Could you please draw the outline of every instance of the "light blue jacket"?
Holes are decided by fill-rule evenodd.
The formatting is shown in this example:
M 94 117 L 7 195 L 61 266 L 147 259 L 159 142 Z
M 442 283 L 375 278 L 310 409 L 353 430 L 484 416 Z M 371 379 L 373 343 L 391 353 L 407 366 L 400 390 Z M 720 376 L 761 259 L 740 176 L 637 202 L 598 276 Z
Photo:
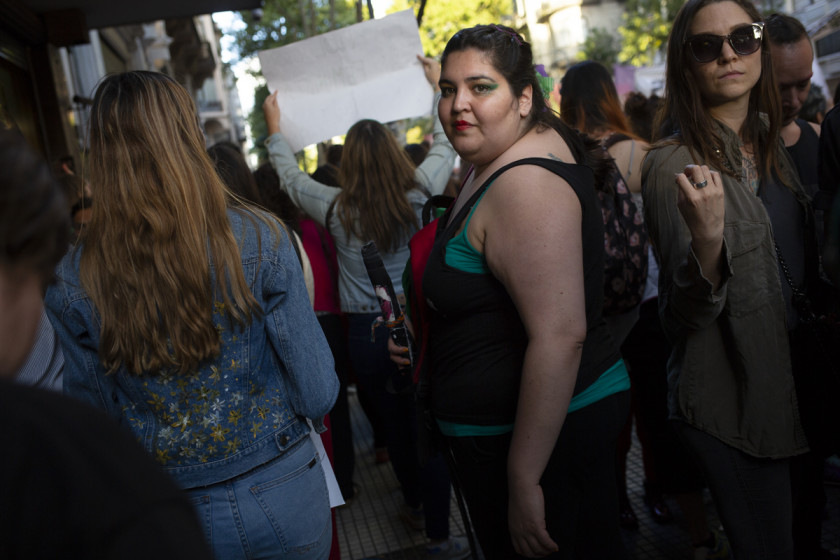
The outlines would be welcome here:
M 279 133 L 274 133 L 266 141 L 270 161 L 279 175 L 281 187 L 303 211 L 329 230 L 335 241 L 339 266 L 339 293 L 342 312 L 351 313 L 372 313 L 380 311 L 378 300 L 371 286 L 360 252 L 365 241 L 346 233 L 338 217 L 338 207 L 334 208 L 329 225 L 325 224 L 328 209 L 341 190 L 318 182 L 302 171 L 286 139 Z M 444 132 L 439 119 L 435 117 L 433 146 L 415 174 L 416 181 L 426 192 L 418 188 L 406 194 L 417 215 L 419 225 L 423 206 L 430 196 L 442 193 L 451 175 L 455 159 L 455 153 Z M 388 253 L 379 248 L 385 267 L 391 278 L 396 292 L 402 293 L 401 277 L 409 255 L 408 245 L 409 235 L 396 252 Z M 435 108 L 439 99 L 436 95 Z
M 64 392 L 103 410 L 131 431 L 158 463 L 184 488 L 209 485 L 233 478 L 297 447 L 310 431 L 304 418 L 319 420 L 331 410 L 339 387 L 331 353 L 308 299 L 298 258 L 285 233 L 278 241 L 265 224 L 231 209 L 228 215 L 234 235 L 239 241 L 245 278 L 264 313 L 244 328 L 233 328 L 227 320 L 220 302 L 215 305 L 214 321 L 221 336 L 221 353 L 187 375 L 165 371 L 154 374 L 133 375 L 123 368 L 107 376 L 98 357 L 101 323 L 90 299 L 81 286 L 78 273 L 81 249 L 69 252 L 57 269 L 58 282 L 48 289 L 45 301 L 48 315 L 60 339 L 65 358 Z

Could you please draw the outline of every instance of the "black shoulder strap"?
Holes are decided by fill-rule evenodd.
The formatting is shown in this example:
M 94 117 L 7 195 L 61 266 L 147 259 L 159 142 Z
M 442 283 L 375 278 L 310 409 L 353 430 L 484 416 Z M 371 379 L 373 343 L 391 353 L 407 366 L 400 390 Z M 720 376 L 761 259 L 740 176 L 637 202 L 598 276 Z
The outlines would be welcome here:
M 608 149 L 617 143 L 623 141 L 628 140 L 632 140 L 631 136 L 621 133 L 614 133 L 604 140 L 602 145 L 606 149 Z
M 432 222 L 435 218 L 434 214 L 435 210 L 443 208 L 445 209 L 450 207 L 455 198 L 447 195 L 433 195 L 425 203 L 423 207 L 421 217 L 423 226 L 427 225 Z
M 535 165 L 546 169 L 559 176 L 571 184 L 570 176 L 572 167 L 582 167 L 576 164 L 570 164 L 556 160 L 546 158 L 532 157 L 514 161 L 496 170 L 479 188 L 471 197 L 469 201 L 461 208 L 457 216 L 450 222 L 449 227 L 455 224 L 460 224 L 486 190 L 498 177 L 511 168 L 522 165 Z M 448 218 L 449 209 L 444 218 L 444 224 Z
M 515 161 L 502 167 L 491 176 L 479 190 L 483 191 L 499 176 L 510 168 L 522 165 L 533 165 L 541 167 L 559 176 L 571 184 L 572 181 L 573 169 L 583 168 L 590 172 L 590 168 L 576 164 L 572 164 L 553 159 L 536 157 L 530 157 Z
M 803 119 L 796 118 L 795 121 L 799 127 L 801 132 L 801 136 L 806 136 L 810 138 L 814 138 L 818 139 L 819 137 L 811 126 L 809 122 Z
M 338 272 L 336 268 L 332 257 L 333 255 L 333 251 L 331 251 L 329 242 L 327 238 L 330 234 L 326 226 L 323 227 L 313 220 L 316 231 L 318 233 L 321 245 L 322 251 L 326 260 L 329 271 L 331 283 L 332 283 L 337 287 L 336 283 L 338 276 Z
M 326 213 L 324 222 L 324 226 L 329 233 L 329 223 L 333 214 L 333 213 L 337 198 L 334 198 L 329 205 Z
M 634 139 L 624 133 L 614 133 L 600 142 L 604 153 L 604 157 L 608 160 L 608 164 L 611 168 L 607 173 L 602 184 L 596 185 L 596 189 L 611 196 L 615 196 L 616 192 L 614 184 L 617 180 L 621 180 L 627 183 L 625 176 L 621 171 L 615 158 L 609 153 L 609 149 L 616 144 L 622 141 Z M 631 150 L 631 158 L 633 153 Z
M 290 238 L 291 243 L 296 254 L 300 265 L 303 267 L 303 258 L 301 252 L 301 247 L 298 242 L 301 238 L 292 229 L 287 227 L 287 233 Z

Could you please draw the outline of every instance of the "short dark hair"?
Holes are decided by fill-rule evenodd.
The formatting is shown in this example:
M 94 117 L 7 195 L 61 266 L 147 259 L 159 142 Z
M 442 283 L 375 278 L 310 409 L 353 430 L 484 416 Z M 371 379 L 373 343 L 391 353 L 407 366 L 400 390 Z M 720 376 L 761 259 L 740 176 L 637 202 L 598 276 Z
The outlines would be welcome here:
M 0 184 L 0 267 L 12 271 L 21 270 L 38 274 L 45 283 L 52 278 L 56 266 L 69 248 L 71 223 L 66 200 L 48 165 L 26 142 L 23 136 L 16 131 L 0 129 L 0 169 L 3 169 L 4 177 Z
M 415 166 L 419 166 L 425 159 L 429 151 L 429 147 L 427 145 L 414 143 L 405 145 L 404 149 L 413 162 Z
M 827 103 L 821 87 L 817 84 L 813 84 L 805 101 L 803 104 L 799 114 L 799 118 L 816 124 L 820 123 L 826 112 Z
M 279 176 L 271 164 L 267 162 L 259 166 L 253 174 L 254 179 L 262 201 L 262 205 L 276 216 L 289 228 L 301 235 L 300 221 L 303 217 L 303 213 L 294 203 L 286 192 L 280 186 Z
M 782 45 L 795 43 L 803 39 L 809 39 L 807 31 L 801 22 L 795 18 L 786 14 L 774 13 L 765 18 L 765 26 L 770 42 L 775 45 Z
M 338 174 L 339 168 L 330 163 L 326 163 L 316 168 L 316 170 L 310 175 L 313 179 L 325 185 L 337 187 L 340 186 L 338 182 Z
M 637 91 L 633 91 L 628 94 L 624 104 L 624 112 L 634 133 L 647 142 L 653 142 L 654 137 L 653 130 L 653 124 L 656 119 L 656 115 L 663 103 L 663 99 L 653 93 L 649 98 Z
M 253 174 L 246 161 L 239 146 L 229 142 L 220 142 L 207 149 L 208 153 L 220 178 L 233 193 L 247 202 L 261 205 L 262 201 Z
M 343 144 L 334 144 L 329 146 L 327 150 L 327 154 L 326 158 L 328 163 L 337 167 L 340 167 L 343 150 Z

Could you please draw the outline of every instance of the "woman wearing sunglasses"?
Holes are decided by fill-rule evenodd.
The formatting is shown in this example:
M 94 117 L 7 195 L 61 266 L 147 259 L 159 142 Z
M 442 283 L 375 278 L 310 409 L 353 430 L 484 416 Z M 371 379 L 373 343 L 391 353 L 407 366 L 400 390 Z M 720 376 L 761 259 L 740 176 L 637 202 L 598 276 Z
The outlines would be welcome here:
M 660 316 L 674 348 L 668 364 L 670 416 L 680 436 L 697 457 L 709 485 L 736 559 L 793 558 L 791 488 L 789 458 L 807 451 L 796 402 L 787 329 L 796 322 L 787 275 L 801 286 L 805 277 L 807 203 L 793 167 L 779 139 L 780 104 L 759 13 L 747 0 L 689 0 L 676 16 L 668 45 L 665 104 L 660 116 L 662 137 L 652 148 L 643 166 L 645 221 L 660 264 Z M 787 270 L 783 275 L 776 251 L 783 255 Z

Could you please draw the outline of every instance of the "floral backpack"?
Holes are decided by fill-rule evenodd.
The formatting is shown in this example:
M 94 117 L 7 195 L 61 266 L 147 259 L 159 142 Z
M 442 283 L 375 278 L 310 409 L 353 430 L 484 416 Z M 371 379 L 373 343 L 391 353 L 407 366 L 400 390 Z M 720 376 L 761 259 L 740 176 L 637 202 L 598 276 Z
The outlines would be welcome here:
M 602 186 L 597 189 L 605 228 L 604 246 L 605 252 L 603 316 L 618 315 L 629 311 L 641 303 L 647 277 L 648 248 L 649 244 L 648 237 L 643 221 L 642 210 L 635 202 L 618 167 L 608 152 L 608 148 L 619 141 L 629 139 L 627 135 L 614 134 L 602 142 L 605 157 L 611 160 L 611 167 Z

